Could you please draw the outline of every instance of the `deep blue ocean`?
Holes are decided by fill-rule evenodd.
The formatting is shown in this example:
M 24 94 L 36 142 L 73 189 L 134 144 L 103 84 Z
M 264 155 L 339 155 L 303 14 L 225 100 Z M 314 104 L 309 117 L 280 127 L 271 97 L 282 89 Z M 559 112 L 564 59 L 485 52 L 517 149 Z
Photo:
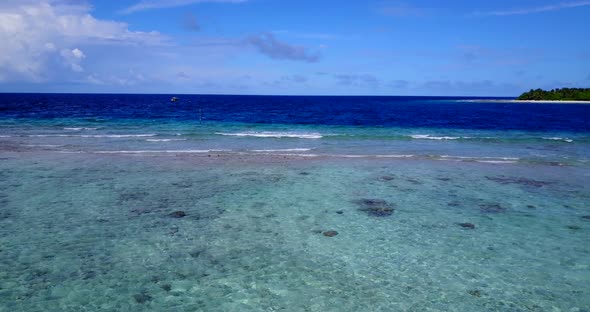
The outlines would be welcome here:
M 590 110 L 590 104 L 517 103 L 503 98 L 170 95 L 0 94 L 0 311 L 516 311 L 590 311 Z
M 62 118 L 84 118 L 100 120 L 129 119 L 151 119 L 179 121 L 205 121 L 275 124 L 329 125 L 418 128 L 423 127 L 500 130 L 563 131 L 590 132 L 590 106 L 553 104 L 535 105 L 505 102 L 501 103 L 477 102 L 477 100 L 489 100 L 495 98 L 436 97 L 415 97 L 397 96 L 391 97 L 343 96 L 248 96 L 226 95 L 182 95 L 177 103 L 169 101 L 174 95 L 47 94 L 0 94 L 0 118 L 26 118 L 39 119 Z M 475 102 L 461 102 L 468 100 Z

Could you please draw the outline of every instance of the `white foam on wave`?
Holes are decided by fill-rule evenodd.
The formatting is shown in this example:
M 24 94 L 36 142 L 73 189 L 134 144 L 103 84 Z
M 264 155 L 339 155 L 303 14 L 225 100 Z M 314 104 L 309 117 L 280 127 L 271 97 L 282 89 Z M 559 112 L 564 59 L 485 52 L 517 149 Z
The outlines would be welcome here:
M 505 160 L 475 160 L 476 162 L 483 163 L 500 164 L 509 164 L 518 163 L 517 161 Z
M 283 153 L 281 154 L 274 154 L 272 155 L 283 156 L 288 156 L 305 157 L 311 157 L 309 158 L 315 157 L 319 157 L 324 156 L 326 155 L 314 154 L 303 154 L 287 153 Z
M 312 150 L 311 148 L 292 148 L 290 149 L 270 149 L 252 150 L 249 151 L 253 152 L 257 152 L 263 153 L 268 152 L 272 153 L 273 152 L 304 152 Z
M 520 158 L 514 157 L 487 157 L 483 156 L 479 157 L 461 156 L 455 156 L 444 155 L 435 157 L 434 158 L 438 160 L 449 161 L 464 162 L 462 161 L 471 162 L 483 163 L 498 164 L 511 164 L 519 162 Z
M 317 157 L 340 158 L 411 158 L 416 156 L 414 155 L 390 154 L 386 155 L 380 155 L 358 154 L 315 154 L 285 153 L 281 153 L 279 154 L 269 154 L 267 155 L 280 156 L 285 156 L 308 157 Z
M 5 135 L 0 135 L 0 138 L 9 138 L 13 136 Z
M 90 138 L 122 138 L 143 137 L 152 137 L 157 135 L 155 134 L 113 134 L 91 135 L 75 135 L 55 134 L 43 134 L 39 135 L 29 135 L 26 137 L 69 137 Z
M 215 134 L 227 136 L 248 137 L 271 138 L 290 138 L 313 139 L 319 139 L 323 137 L 320 133 L 307 133 L 285 132 L 278 132 L 265 131 L 261 132 L 240 132 L 232 133 L 218 132 Z
M 573 141 L 573 140 L 568 138 L 554 137 L 543 137 L 543 139 L 548 140 L 561 141 L 569 143 L 572 143 Z
M 416 156 L 414 155 L 392 154 L 373 155 L 367 154 L 327 154 L 326 156 L 332 157 L 349 158 L 411 158 Z
M 185 141 L 188 139 L 146 139 L 147 142 L 164 142 L 181 141 Z
M 66 127 L 62 129 L 66 130 L 73 131 L 92 130 L 97 130 L 97 128 L 85 127 Z
M 416 139 L 439 140 L 467 140 L 471 139 L 490 140 L 496 140 L 500 138 L 496 137 L 481 137 L 459 136 L 435 136 L 427 134 L 417 134 L 415 135 L 410 135 L 411 138 Z M 556 137 L 542 137 L 542 139 L 546 140 L 563 141 L 561 142 L 573 143 L 574 140 L 568 138 Z
M 64 145 L 47 144 L 27 144 L 22 146 L 31 147 L 60 147 Z
M 467 156 L 457 156 L 443 155 L 439 158 L 448 159 L 471 160 L 481 160 L 479 159 L 488 160 L 493 160 L 512 161 L 516 161 L 520 160 L 520 158 L 514 157 L 489 157 L 483 156 L 479 157 Z
M 105 151 L 96 151 L 92 153 L 101 154 L 154 154 L 165 153 L 163 154 L 173 153 L 177 154 L 182 153 L 200 153 L 223 152 L 231 152 L 231 150 L 217 149 L 209 149 L 207 150 L 127 150 Z
M 394 154 L 392 155 L 375 155 L 376 158 L 411 158 L 416 156 L 414 155 L 400 155 Z
M 153 137 L 157 135 L 155 134 L 122 134 L 120 135 L 82 135 L 79 137 L 90 138 L 123 138 L 142 137 Z
M 427 135 L 420 134 L 416 134 L 418 135 L 413 135 L 409 136 L 412 137 L 414 139 L 420 139 L 439 140 L 452 140 L 465 139 L 469 139 L 472 137 L 465 137 L 445 136 L 434 136 L 426 134 Z

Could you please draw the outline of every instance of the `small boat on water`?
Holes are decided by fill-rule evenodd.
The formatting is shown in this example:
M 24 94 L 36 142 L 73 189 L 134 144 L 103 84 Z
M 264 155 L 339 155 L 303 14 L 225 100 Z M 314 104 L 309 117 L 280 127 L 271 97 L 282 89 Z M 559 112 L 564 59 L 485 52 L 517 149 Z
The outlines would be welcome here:
M 175 102 L 179 100 L 180 99 L 176 97 L 172 97 L 170 100 L 171 102 Z

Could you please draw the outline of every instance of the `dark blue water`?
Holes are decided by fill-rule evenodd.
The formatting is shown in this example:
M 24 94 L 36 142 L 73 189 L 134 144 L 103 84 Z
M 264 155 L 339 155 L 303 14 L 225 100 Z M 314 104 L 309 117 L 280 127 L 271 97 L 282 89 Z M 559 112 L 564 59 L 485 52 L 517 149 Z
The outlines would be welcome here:
M 468 98 L 432 97 L 396 97 L 272 96 L 182 95 L 179 102 L 170 102 L 171 95 L 119 95 L 97 94 L 0 94 L 0 118 L 31 118 L 38 119 L 66 118 L 109 119 L 153 119 L 194 120 L 203 119 L 207 121 L 279 124 L 329 125 L 417 128 L 425 127 L 436 128 L 465 129 L 552 131 L 590 132 L 590 105 L 576 104 L 538 104 L 477 102 L 459 102 Z

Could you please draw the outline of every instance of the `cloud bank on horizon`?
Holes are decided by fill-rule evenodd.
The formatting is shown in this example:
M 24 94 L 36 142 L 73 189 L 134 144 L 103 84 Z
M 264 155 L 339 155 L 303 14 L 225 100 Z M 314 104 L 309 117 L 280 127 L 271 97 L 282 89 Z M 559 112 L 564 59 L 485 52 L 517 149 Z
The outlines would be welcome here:
M 284 94 L 449 95 L 513 96 L 531 88 L 580 87 L 587 85 L 590 68 L 590 43 L 582 38 L 590 38 L 590 1 L 574 1 L 566 2 L 522 0 L 515 1 L 501 0 L 483 5 L 464 0 L 448 1 L 443 6 L 435 0 L 421 0 L 410 3 L 374 1 L 358 2 L 327 1 L 217 0 L 146 0 L 136 1 L 32 0 L 5 0 L 0 5 L 0 85 L 0 92 L 90 92 Z

